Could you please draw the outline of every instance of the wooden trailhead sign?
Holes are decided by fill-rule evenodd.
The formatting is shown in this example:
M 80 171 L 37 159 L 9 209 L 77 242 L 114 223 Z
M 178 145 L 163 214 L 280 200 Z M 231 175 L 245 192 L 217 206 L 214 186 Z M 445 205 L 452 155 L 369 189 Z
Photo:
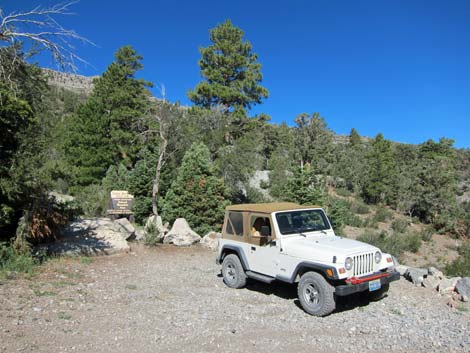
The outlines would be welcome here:
M 107 214 L 112 216 L 125 215 L 133 215 L 132 209 L 134 198 L 128 191 L 122 190 L 113 190 L 110 194 L 110 199 L 108 205 Z

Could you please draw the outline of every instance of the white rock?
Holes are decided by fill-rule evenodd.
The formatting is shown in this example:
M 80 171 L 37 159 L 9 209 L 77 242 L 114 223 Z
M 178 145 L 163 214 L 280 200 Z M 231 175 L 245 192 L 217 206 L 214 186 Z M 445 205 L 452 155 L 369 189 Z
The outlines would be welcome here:
M 442 279 L 446 276 L 444 276 L 442 271 L 439 270 L 434 267 L 429 267 L 428 270 L 428 274 L 440 278 L 438 279 Z
M 171 229 L 165 236 L 162 242 L 168 244 L 173 244 L 177 246 L 189 246 L 194 244 L 200 241 L 201 237 L 197 233 L 192 230 L 187 222 L 184 218 L 179 218 L 175 220 L 175 221 Z
M 470 277 L 465 277 L 458 280 L 455 288 L 458 293 L 462 296 L 462 300 L 464 301 L 468 301 L 468 299 L 470 296 Z
M 115 226 L 116 230 L 122 234 L 124 239 L 127 240 L 134 235 L 135 235 L 135 229 L 133 225 L 131 224 L 127 218 L 121 218 L 114 221 Z
M 406 273 L 409 267 L 404 265 L 399 265 L 395 266 L 396 271 L 398 271 L 402 277 L 403 276 L 406 274 Z
M 208 233 L 201 239 L 200 244 L 204 246 L 209 248 L 214 251 L 218 249 L 219 240 L 221 237 L 221 233 L 220 233 L 212 231 Z
M 145 231 L 141 229 L 137 229 L 135 233 L 135 239 L 138 241 L 144 240 L 146 235 L 146 232 Z
M 415 268 L 409 267 L 406 272 L 404 276 L 411 281 L 414 285 L 419 285 L 423 283 L 424 279 L 428 274 L 428 270 L 427 269 Z
M 423 281 L 422 283 L 423 287 L 434 289 L 434 290 L 438 288 L 440 282 L 440 278 L 436 276 L 430 275 L 428 275 Z
M 79 255 L 85 255 L 89 256 L 110 254 L 120 252 L 127 252 L 129 248 L 128 242 L 124 238 L 122 233 L 116 230 L 116 224 L 108 218 L 90 218 L 86 219 L 81 219 L 71 222 L 64 228 L 62 236 L 55 242 L 44 244 L 38 247 L 39 250 L 43 249 L 54 254 Z
M 460 280 L 460 277 L 454 277 L 452 278 L 446 278 L 442 279 L 439 285 L 438 289 L 440 294 L 450 293 L 454 291 L 458 280 Z

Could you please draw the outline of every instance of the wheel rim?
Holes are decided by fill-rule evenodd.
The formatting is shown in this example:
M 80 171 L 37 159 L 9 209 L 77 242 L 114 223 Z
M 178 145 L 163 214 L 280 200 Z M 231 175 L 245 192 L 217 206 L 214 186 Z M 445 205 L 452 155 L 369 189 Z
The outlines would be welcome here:
M 228 282 L 233 283 L 236 281 L 236 272 L 235 267 L 232 263 L 228 263 L 226 267 L 225 266 L 224 276 Z
M 318 290 L 314 284 L 310 284 L 306 285 L 303 291 L 304 298 L 306 303 L 310 306 L 314 307 L 319 305 L 320 301 L 320 294 Z

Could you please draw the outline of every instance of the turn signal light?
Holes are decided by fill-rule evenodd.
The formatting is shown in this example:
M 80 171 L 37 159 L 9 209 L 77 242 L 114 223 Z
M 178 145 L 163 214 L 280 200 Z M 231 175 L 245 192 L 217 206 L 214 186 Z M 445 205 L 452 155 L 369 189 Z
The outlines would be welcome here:
M 389 263 L 391 263 L 393 261 L 391 257 L 389 257 L 385 260 Z
M 340 268 L 339 271 L 340 274 L 344 274 L 346 271 L 344 268 Z
M 333 277 L 333 271 L 331 269 L 327 269 L 326 272 L 329 277 Z

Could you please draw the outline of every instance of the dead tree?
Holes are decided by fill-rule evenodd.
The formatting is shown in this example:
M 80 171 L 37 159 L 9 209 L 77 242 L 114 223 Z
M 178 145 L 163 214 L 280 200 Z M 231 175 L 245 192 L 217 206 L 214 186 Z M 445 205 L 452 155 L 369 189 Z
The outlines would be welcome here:
M 41 51 L 48 51 L 61 69 L 76 71 L 76 62 L 86 63 L 82 58 L 75 53 L 74 42 L 88 43 L 94 45 L 91 41 L 79 35 L 74 30 L 64 29 L 54 17 L 61 15 L 73 15 L 69 8 L 79 1 L 69 1 L 71 2 L 61 3 L 48 7 L 37 6 L 31 10 L 22 12 L 13 12 L 5 15 L 0 7 L 0 47 L 11 46 L 15 46 L 19 43 L 29 42 L 31 50 L 31 54 Z
M 165 164 L 172 155 L 178 151 L 180 147 L 176 143 L 180 128 L 181 128 L 180 119 L 184 114 L 180 107 L 176 104 L 172 104 L 166 101 L 164 88 L 162 85 L 161 92 L 164 99 L 155 100 L 151 111 L 149 115 L 150 117 L 149 125 L 153 126 L 157 125 L 155 129 L 150 128 L 143 134 L 147 136 L 155 135 L 158 141 L 159 153 L 155 171 L 155 176 L 153 181 L 152 194 L 152 214 L 158 217 L 158 200 L 160 189 L 161 172 Z

